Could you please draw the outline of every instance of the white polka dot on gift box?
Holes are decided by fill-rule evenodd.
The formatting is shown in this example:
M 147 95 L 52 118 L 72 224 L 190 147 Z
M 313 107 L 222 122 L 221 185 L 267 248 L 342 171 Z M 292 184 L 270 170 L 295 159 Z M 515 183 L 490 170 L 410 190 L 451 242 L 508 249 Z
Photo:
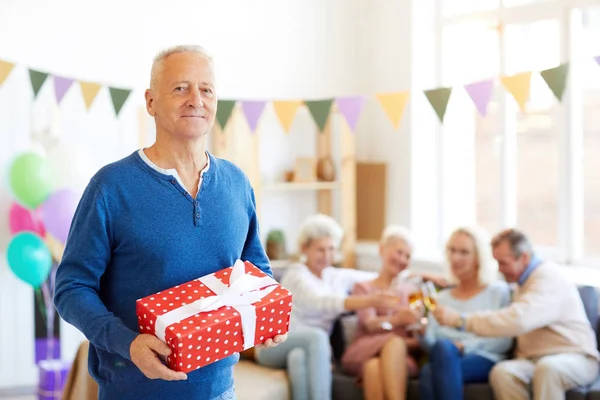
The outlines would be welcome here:
M 286 289 L 280 286 L 256 304 L 257 325 L 256 330 L 256 344 L 263 343 L 266 339 L 271 338 L 279 334 L 287 333 L 289 326 L 289 321 L 292 304 L 291 301 L 291 293 Z

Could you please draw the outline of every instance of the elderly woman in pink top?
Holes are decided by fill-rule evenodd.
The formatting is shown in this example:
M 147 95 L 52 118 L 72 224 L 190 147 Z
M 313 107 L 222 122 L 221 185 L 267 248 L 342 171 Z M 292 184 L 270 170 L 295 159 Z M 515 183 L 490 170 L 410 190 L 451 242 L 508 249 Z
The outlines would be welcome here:
M 408 300 L 409 287 L 392 284 L 398 275 L 408 267 L 413 247 L 408 231 L 403 227 L 391 226 L 384 231 L 380 244 L 380 253 L 383 263 L 378 276 L 372 280 L 355 284 L 352 294 L 356 296 L 366 296 L 374 293 L 389 292 L 399 296 L 399 301 L 392 307 L 372 307 L 358 311 L 359 325 L 356 339 L 348 347 L 342 358 L 343 371 L 358 378 L 358 383 L 363 385 L 366 399 L 371 400 L 379 399 L 396 400 L 405 399 L 408 377 L 418 375 L 418 364 L 411 354 L 419 350 L 419 340 L 405 327 L 418 321 L 419 314 L 409 307 Z

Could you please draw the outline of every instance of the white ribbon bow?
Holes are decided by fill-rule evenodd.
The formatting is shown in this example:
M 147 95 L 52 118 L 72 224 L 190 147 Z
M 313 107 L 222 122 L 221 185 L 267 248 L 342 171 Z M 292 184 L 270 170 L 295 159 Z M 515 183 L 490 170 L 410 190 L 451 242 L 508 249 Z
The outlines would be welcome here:
M 265 297 L 277 288 L 277 282 L 269 276 L 259 277 L 245 273 L 245 264 L 240 260 L 236 260 L 231 272 L 229 286 L 226 285 L 213 275 L 209 275 L 198 279 L 217 295 L 190 303 L 157 317 L 155 335 L 165 342 L 166 331 L 169 326 L 199 313 L 213 311 L 225 306 L 231 307 L 237 310 L 241 316 L 244 350 L 254 347 L 256 323 L 256 309 L 252 304 Z

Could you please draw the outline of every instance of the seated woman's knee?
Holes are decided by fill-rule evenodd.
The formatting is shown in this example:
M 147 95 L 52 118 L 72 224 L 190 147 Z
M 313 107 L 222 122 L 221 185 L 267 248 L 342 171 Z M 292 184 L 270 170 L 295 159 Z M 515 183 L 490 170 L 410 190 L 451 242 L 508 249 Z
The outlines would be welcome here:
M 406 342 L 402 337 L 393 335 L 395 336 L 391 336 L 385 344 L 383 349 L 381 350 L 384 351 L 387 349 L 393 349 L 398 353 L 403 355 L 407 354 L 407 347 Z
M 446 356 L 450 354 L 453 354 L 457 352 L 457 348 L 455 344 L 451 340 L 444 338 L 445 339 L 440 339 L 436 341 L 429 351 L 430 357 L 432 360 L 437 358 Z

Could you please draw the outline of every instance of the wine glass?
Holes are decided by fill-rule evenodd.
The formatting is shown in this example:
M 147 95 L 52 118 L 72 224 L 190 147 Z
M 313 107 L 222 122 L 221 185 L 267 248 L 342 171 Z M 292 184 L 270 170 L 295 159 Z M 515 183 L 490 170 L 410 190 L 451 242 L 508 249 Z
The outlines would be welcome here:
M 432 312 L 436 309 L 437 305 L 437 290 L 435 286 L 432 281 L 428 281 L 423 283 L 421 287 L 423 298 L 423 304 L 425 308 L 427 313 Z M 423 316 L 421 320 L 423 324 L 427 324 L 427 317 Z

